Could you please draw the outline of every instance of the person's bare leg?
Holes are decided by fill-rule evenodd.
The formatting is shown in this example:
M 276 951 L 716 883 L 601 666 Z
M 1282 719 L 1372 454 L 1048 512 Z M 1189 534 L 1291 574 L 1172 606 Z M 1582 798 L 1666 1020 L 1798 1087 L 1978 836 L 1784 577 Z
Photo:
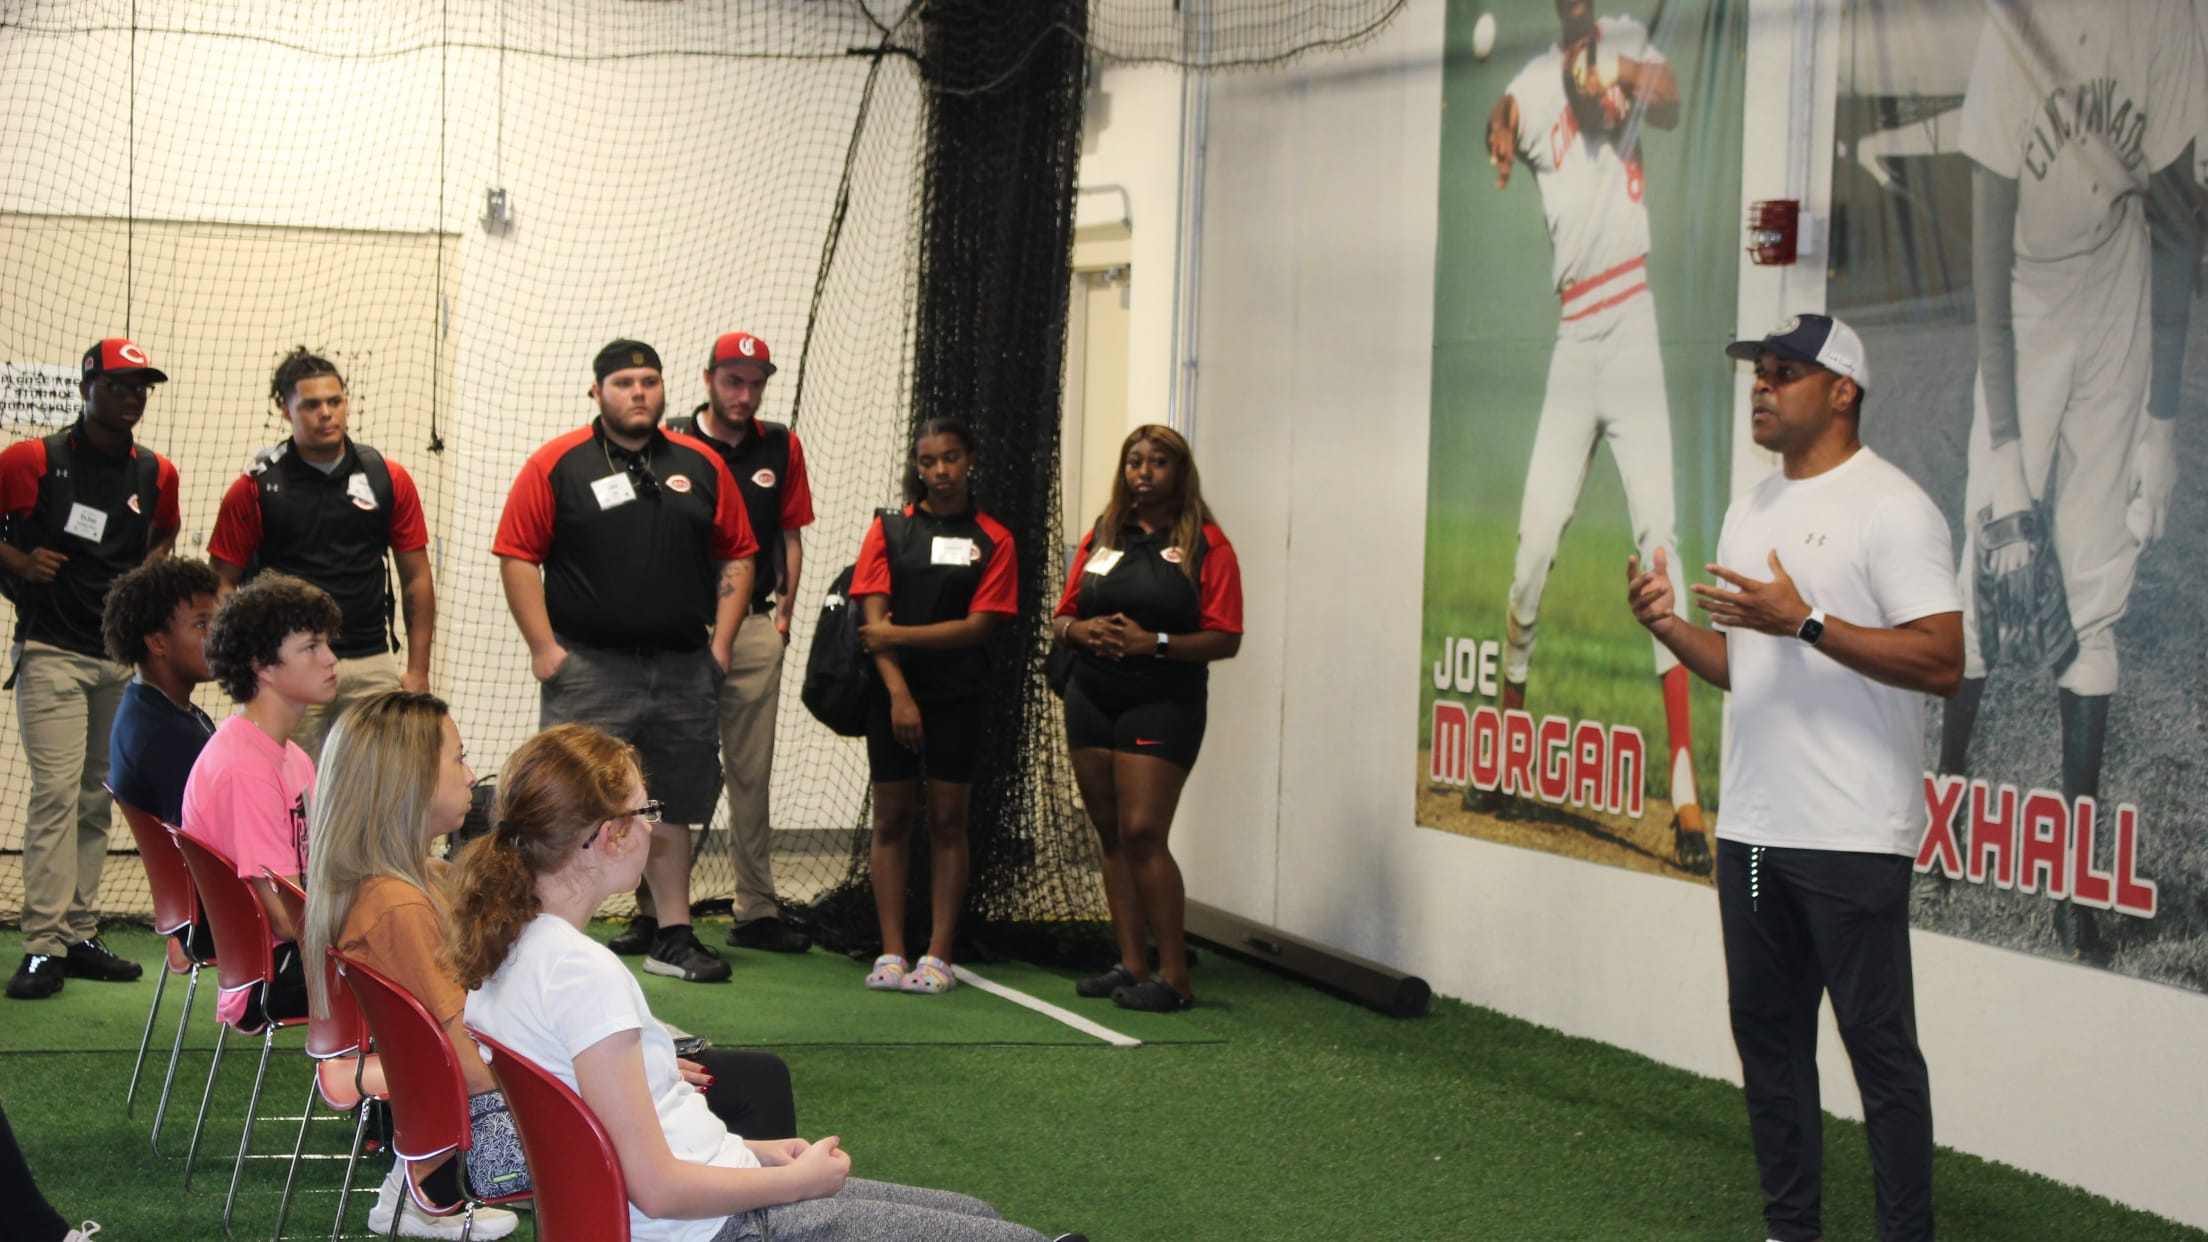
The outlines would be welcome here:
M 928 787 L 928 808 L 931 851 L 931 931 L 928 953 L 946 962 L 952 962 L 957 925 L 967 887 L 970 863 L 967 828 L 971 789 L 969 784 L 930 780 Z
M 911 834 L 918 793 L 918 781 L 912 780 L 873 783 L 872 836 L 870 850 L 870 871 L 884 954 L 906 957 L 904 929 Z
M 1163 759 L 1120 753 L 1113 755 L 1121 845 L 1146 918 L 1158 944 L 1159 976 L 1184 998 L 1192 994 L 1188 975 L 1184 932 L 1185 892 L 1181 873 L 1168 848 L 1168 835 L 1188 770 Z
M 1101 870 L 1108 905 L 1119 944 L 1123 968 L 1137 982 L 1149 976 L 1148 956 L 1144 941 L 1145 927 L 1142 904 L 1121 841 L 1113 752 L 1103 748 L 1087 748 L 1070 752 L 1078 786 L 1101 843 Z

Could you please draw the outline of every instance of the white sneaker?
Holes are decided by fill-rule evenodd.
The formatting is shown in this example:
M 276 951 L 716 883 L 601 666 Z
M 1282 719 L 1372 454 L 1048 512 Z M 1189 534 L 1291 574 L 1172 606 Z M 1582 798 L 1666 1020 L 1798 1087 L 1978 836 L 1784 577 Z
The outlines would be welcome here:
M 403 1206 L 404 1212 L 399 1221 L 398 1236 L 409 1238 L 460 1239 L 466 1214 L 459 1212 L 440 1217 L 425 1216 L 413 1202 L 406 1189 L 403 1166 L 396 1163 L 380 1187 L 368 1217 L 368 1228 L 379 1236 L 389 1234 L 394 1212 Z M 494 1207 L 480 1206 L 475 1209 L 473 1227 L 467 1236 L 488 1242 L 508 1236 L 518 1228 L 518 1219 L 513 1213 Z
M 78 1228 L 72 1230 L 63 1237 L 62 1242 L 88 1242 L 95 1235 L 101 1232 L 102 1228 L 98 1223 L 90 1221 L 83 1221 Z

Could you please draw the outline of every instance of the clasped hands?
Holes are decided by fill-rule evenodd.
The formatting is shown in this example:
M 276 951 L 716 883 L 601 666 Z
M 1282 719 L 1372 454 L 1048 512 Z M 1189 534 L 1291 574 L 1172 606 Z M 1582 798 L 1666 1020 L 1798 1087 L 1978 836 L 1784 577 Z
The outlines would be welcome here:
M 1134 655 L 1145 655 L 1153 652 L 1157 641 L 1156 633 L 1142 629 L 1122 612 L 1105 616 L 1076 621 L 1068 626 L 1067 637 L 1100 657 L 1124 660 Z
M 1693 584 L 1688 588 L 1698 606 L 1709 615 L 1712 621 L 1731 629 L 1743 629 L 1784 637 L 1794 637 L 1811 612 L 1773 548 L 1766 560 L 1774 576 L 1769 580 L 1756 580 L 1713 563 L 1704 568 L 1726 586 Z M 1652 569 L 1642 572 L 1637 554 L 1628 556 L 1628 601 L 1638 622 L 1652 630 L 1674 619 L 1674 595 L 1667 569 L 1665 549 L 1658 547 L 1654 552 Z

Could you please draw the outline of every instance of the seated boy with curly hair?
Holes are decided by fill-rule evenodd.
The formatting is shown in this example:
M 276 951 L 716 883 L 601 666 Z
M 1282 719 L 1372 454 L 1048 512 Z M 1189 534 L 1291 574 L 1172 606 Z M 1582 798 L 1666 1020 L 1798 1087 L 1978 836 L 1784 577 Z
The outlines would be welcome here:
M 308 706 L 330 703 L 337 691 L 337 659 L 328 642 L 341 625 L 341 612 L 327 592 L 293 578 L 266 573 L 225 600 L 215 614 L 206 643 L 207 662 L 218 684 L 242 710 L 220 724 L 194 764 L 183 795 L 183 831 L 231 858 L 241 876 L 267 893 L 272 887 L 262 874 L 263 867 L 297 881 L 306 871 L 308 801 L 314 788 L 314 762 L 291 738 Z M 303 969 L 294 943 L 302 931 L 283 920 L 274 901 L 267 901 L 278 976 L 263 998 L 258 988 L 221 995 L 217 1015 L 243 1033 L 258 1030 L 266 1016 L 300 1017 L 308 1010 Z
M 179 822 L 185 784 L 194 763 L 216 726 L 190 699 L 195 687 L 213 678 L 205 656 L 205 642 L 220 592 L 220 581 L 206 561 L 161 557 L 123 575 L 112 584 L 103 610 L 103 637 L 110 659 L 137 668 L 111 727 L 109 784 L 118 799 L 170 824 Z

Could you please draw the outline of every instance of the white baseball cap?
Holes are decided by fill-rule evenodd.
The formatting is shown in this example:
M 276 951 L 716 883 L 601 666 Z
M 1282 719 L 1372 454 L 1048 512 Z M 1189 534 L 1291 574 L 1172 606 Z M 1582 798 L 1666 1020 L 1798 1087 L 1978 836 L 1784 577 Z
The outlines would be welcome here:
M 1726 347 L 1727 357 L 1753 362 L 1760 353 L 1767 350 L 1783 358 L 1818 365 L 1834 373 L 1854 380 L 1866 393 L 1871 380 L 1866 349 L 1857 333 L 1841 320 L 1820 314 L 1801 314 L 1785 319 L 1759 340 L 1735 341 Z

